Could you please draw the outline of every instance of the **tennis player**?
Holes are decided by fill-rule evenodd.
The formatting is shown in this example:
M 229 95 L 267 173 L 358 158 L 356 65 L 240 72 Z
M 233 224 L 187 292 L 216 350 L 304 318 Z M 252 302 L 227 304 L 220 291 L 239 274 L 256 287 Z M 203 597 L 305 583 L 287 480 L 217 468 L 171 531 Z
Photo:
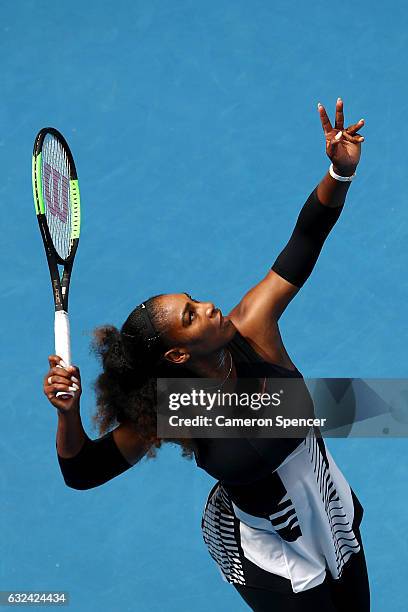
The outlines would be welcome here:
M 264 278 L 247 292 L 226 317 L 210 301 L 198 301 L 186 293 L 162 294 L 151 297 L 132 311 L 120 330 L 112 326 L 99 327 L 95 332 L 94 348 L 101 360 L 103 369 L 96 382 L 97 411 L 93 418 L 99 427 L 100 438 L 92 441 L 84 431 L 80 416 L 81 374 L 77 367 L 66 367 L 58 355 L 49 357 L 50 368 L 44 379 L 44 393 L 58 412 L 57 456 L 66 486 L 81 490 L 99 486 L 133 466 L 144 456 L 154 457 L 164 440 L 157 437 L 156 382 L 158 377 L 191 376 L 217 379 L 226 392 L 236 389 L 241 377 L 253 376 L 262 391 L 268 378 L 304 379 L 284 348 L 278 325 L 280 316 L 311 274 L 326 238 L 341 214 L 347 193 L 359 162 L 363 138 L 358 132 L 364 119 L 344 129 L 343 102 L 337 99 L 333 128 L 323 105 L 318 105 L 330 168 L 302 207 L 290 239 Z M 350 611 L 367 612 L 370 606 L 369 584 L 360 530 L 363 508 L 315 428 L 311 427 L 302 439 L 224 439 L 209 438 L 172 440 L 180 444 L 183 456 L 194 458 L 198 466 L 217 479 L 208 497 L 202 517 L 203 538 L 224 580 L 232 584 L 251 608 L 257 611 Z M 74 391 L 74 397 L 67 400 L 57 399 L 56 392 Z

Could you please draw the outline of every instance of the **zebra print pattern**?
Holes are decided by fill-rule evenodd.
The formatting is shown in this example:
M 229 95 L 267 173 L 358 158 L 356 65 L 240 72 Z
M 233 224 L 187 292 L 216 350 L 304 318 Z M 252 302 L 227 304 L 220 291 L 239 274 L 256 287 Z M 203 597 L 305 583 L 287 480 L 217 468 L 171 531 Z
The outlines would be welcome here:
M 244 573 L 239 553 L 239 546 L 235 529 L 235 518 L 231 502 L 226 492 L 220 483 L 218 483 L 211 492 L 202 516 L 202 528 L 203 538 L 209 550 L 211 556 L 216 562 L 227 581 L 245 585 Z
M 284 502 L 283 500 L 278 504 L 279 510 L 269 516 L 272 525 L 281 538 L 287 541 L 296 541 L 302 534 L 295 508 L 291 499 L 287 498 Z M 285 497 L 287 497 L 286 493 Z
M 354 534 L 343 508 L 342 504 L 332 480 L 329 470 L 329 464 L 324 449 L 324 443 L 321 437 L 318 442 L 313 427 L 308 434 L 304 442 L 308 451 L 324 506 L 330 527 L 335 551 L 337 568 L 338 578 L 342 575 L 344 565 L 352 554 L 359 552 L 360 546 Z

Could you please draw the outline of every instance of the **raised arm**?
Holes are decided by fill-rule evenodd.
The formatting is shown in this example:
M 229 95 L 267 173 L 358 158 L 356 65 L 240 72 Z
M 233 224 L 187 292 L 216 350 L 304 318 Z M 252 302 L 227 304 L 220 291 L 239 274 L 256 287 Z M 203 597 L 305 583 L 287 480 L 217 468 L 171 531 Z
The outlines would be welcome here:
M 350 183 L 335 179 L 328 171 L 321 181 L 309 196 L 299 215 L 291 237 L 265 277 L 247 293 L 231 313 L 251 326 L 251 320 L 262 325 L 262 321 L 272 319 L 277 321 L 287 306 L 311 274 L 326 239 L 341 213 Z M 335 127 L 333 128 L 323 106 L 319 104 L 318 108 L 326 142 L 326 152 L 333 165 L 334 174 L 346 177 L 353 175 L 359 162 L 361 151 L 361 143 L 364 139 L 357 131 L 365 124 L 363 119 L 344 130 L 343 102 L 339 99 L 336 105 Z
M 91 440 L 84 430 L 80 415 L 80 398 L 81 390 L 79 369 L 75 368 L 56 367 L 60 362 L 60 358 L 54 355 L 49 358 L 50 368 L 44 380 L 44 393 L 57 410 L 58 414 L 58 426 L 56 440 L 57 459 L 66 485 L 74 489 L 85 490 L 99 486 L 124 472 L 141 459 L 147 451 L 131 422 L 122 423 L 112 431 L 95 440 Z M 56 391 L 63 391 L 69 388 L 75 391 L 75 397 L 69 400 L 58 400 L 55 395 Z

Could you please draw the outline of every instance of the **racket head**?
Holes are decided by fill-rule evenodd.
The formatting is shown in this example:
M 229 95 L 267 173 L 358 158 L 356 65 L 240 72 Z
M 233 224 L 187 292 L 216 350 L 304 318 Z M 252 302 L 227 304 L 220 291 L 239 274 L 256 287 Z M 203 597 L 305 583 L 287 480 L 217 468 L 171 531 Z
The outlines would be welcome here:
M 65 139 L 59 131 L 51 127 L 47 127 L 40 130 L 35 139 L 33 153 L 32 170 L 33 193 L 36 212 L 46 247 L 51 250 L 58 264 L 66 264 L 72 262 L 78 245 L 80 233 L 80 194 L 77 174 L 73 156 Z

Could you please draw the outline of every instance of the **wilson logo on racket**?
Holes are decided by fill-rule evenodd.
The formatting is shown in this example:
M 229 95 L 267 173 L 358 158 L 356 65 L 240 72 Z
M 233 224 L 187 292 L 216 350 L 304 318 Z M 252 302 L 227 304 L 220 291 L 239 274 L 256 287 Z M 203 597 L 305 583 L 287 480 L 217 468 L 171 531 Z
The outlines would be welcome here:
M 62 223 L 67 223 L 68 219 L 69 193 L 69 178 L 61 174 L 56 170 L 52 168 L 46 161 L 43 165 L 43 172 L 45 197 L 49 211 L 53 215 L 57 216 Z

